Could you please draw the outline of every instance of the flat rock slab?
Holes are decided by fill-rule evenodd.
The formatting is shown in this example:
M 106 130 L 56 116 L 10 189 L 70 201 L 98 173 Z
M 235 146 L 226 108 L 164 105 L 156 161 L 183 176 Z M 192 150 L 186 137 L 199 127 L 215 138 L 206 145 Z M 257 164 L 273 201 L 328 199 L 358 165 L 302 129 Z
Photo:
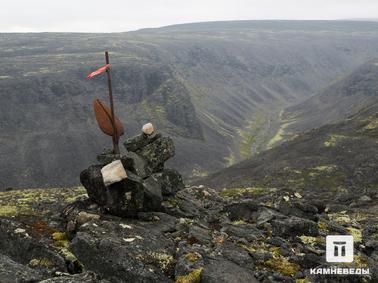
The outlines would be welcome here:
M 141 221 L 136 224 L 133 222 L 109 221 L 93 221 L 81 226 L 72 242 L 71 247 L 75 254 L 87 269 L 94 271 L 102 277 L 112 282 L 172 282 L 172 278 L 174 271 L 174 243 L 170 240 L 166 238 L 159 228 L 159 222 L 150 225 L 147 221 L 145 227 Z
M 232 282 L 243 283 L 258 283 L 257 279 L 254 276 L 251 270 L 245 269 L 230 261 L 224 260 L 210 260 L 208 264 L 204 266 L 204 270 L 202 274 L 201 283 L 228 283 Z

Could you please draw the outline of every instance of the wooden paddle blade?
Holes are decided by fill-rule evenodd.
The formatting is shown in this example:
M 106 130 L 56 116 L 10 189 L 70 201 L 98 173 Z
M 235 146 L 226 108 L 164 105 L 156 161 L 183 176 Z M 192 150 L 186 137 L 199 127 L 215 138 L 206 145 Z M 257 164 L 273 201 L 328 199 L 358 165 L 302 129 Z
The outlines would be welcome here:
M 106 134 L 110 136 L 113 136 L 113 128 L 111 116 L 111 111 L 109 107 L 108 107 L 104 104 L 98 99 L 96 99 L 93 104 L 95 114 L 97 122 L 101 130 Z M 124 128 L 122 123 L 115 115 L 115 124 L 117 131 L 117 138 L 124 134 Z

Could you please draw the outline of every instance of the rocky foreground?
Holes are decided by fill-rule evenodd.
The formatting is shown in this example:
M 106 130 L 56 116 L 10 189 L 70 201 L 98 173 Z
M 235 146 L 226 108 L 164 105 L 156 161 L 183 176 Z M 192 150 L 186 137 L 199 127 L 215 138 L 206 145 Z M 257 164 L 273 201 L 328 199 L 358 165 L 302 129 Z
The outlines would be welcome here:
M 139 212 L 136 218 L 122 218 L 105 213 L 95 204 L 90 204 L 84 188 L 16 190 L 0 193 L 0 282 L 176 282 L 378 282 L 378 249 L 377 190 L 365 190 L 354 193 L 346 191 L 329 199 L 322 199 L 322 194 L 314 191 L 301 193 L 260 188 L 230 189 L 219 192 L 202 186 L 184 188 L 175 195 L 163 201 L 159 212 Z M 350 234 L 354 236 L 355 244 L 354 263 L 337 265 L 338 266 L 370 268 L 370 275 L 335 275 L 329 276 L 309 274 L 311 268 L 328 266 L 325 259 L 325 236 L 329 234 Z

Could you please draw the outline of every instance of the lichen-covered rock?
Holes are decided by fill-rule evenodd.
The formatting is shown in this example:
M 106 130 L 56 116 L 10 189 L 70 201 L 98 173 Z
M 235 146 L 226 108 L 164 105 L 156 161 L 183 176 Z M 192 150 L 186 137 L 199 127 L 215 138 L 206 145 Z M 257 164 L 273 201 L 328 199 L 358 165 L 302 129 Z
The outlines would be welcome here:
M 120 158 L 120 154 L 115 154 L 111 151 L 106 151 L 98 155 L 97 156 L 97 161 L 102 165 L 106 165 L 116 160 L 119 160 Z
M 182 178 L 179 172 L 173 169 L 165 169 L 161 172 L 153 174 L 159 181 L 161 185 L 161 189 L 163 197 L 168 197 L 173 196 L 179 191 L 185 188 L 184 187 L 184 186 Z
M 152 134 L 153 135 L 148 135 L 144 133 L 143 133 L 134 137 L 127 139 L 124 143 L 125 148 L 129 151 L 132 152 L 137 152 L 147 145 L 162 137 L 162 135 L 158 133 Z
M 158 172 L 162 170 L 164 166 L 164 162 L 168 160 L 169 158 L 173 157 L 175 153 L 175 149 L 173 141 L 170 137 L 161 137 L 150 143 L 137 151 L 138 154 L 146 159 L 150 168 L 151 168 L 153 172 Z
M 95 283 L 120 282 L 211 282 L 281 282 L 293 283 L 312 282 L 342 282 L 349 283 L 360 282 L 377 283 L 378 268 L 375 245 L 377 230 L 374 218 L 378 217 L 374 204 L 368 204 L 363 210 L 352 208 L 336 213 L 319 210 L 315 222 L 305 218 L 289 217 L 277 211 L 286 191 L 250 196 L 250 200 L 222 197 L 212 189 L 201 186 L 185 188 L 163 202 L 161 209 L 166 212 L 140 211 L 132 218 L 122 218 L 110 214 L 108 210 L 87 198 L 84 190 L 79 188 L 65 189 L 11 191 L 0 193 L 0 204 L 7 209 L 0 210 L 0 251 L 6 258 L 7 271 L 0 274 L 8 276 L 36 274 L 42 282 L 91 282 Z M 307 271 L 318 266 L 325 266 L 325 236 L 338 231 L 353 235 L 362 244 L 355 244 L 354 262 L 346 266 L 370 268 L 371 275 L 345 276 L 334 274 L 330 276 L 312 275 Z M 247 221 L 238 218 L 237 207 L 242 208 Z M 68 234 L 64 230 L 65 223 L 73 223 L 73 228 Z M 325 207 L 337 202 L 332 199 Z M 306 235 L 316 230 L 318 235 Z M 302 192 L 303 199 L 307 200 L 307 194 Z M 286 202 L 294 202 L 296 198 L 291 198 Z

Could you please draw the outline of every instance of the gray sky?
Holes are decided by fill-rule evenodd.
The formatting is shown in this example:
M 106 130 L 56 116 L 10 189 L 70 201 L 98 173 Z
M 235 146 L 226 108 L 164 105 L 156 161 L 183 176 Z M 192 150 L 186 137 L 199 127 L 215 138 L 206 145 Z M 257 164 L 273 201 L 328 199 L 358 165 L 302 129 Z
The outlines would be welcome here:
M 182 23 L 205 21 L 261 19 L 334 19 L 357 18 L 378 18 L 378 0 L 91 0 L 1 0 L 0 11 L 0 32 L 37 32 L 41 31 L 94 32 L 117 32 Z

